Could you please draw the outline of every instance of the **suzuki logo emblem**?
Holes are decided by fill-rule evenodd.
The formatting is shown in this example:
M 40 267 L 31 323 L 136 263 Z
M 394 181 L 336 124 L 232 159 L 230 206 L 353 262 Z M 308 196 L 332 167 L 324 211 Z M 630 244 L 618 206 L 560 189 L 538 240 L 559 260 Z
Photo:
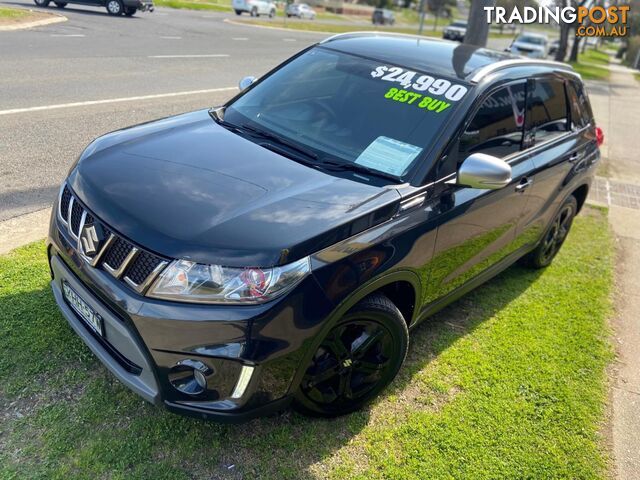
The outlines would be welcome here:
M 97 231 L 94 225 L 85 226 L 82 231 L 80 237 L 81 246 L 82 250 L 85 255 L 92 255 L 97 253 L 97 249 L 99 241 Z

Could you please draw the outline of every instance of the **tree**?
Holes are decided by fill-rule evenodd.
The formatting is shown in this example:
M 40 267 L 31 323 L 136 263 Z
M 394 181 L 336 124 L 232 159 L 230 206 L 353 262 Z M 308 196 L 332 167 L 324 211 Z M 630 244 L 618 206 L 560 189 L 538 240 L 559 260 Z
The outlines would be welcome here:
M 449 5 L 454 7 L 456 3 L 455 0 L 427 0 L 427 5 L 429 10 L 434 14 L 435 18 L 433 29 L 435 31 L 437 27 L 438 20 L 445 7 Z
M 487 21 L 487 16 L 484 7 L 494 7 L 497 0 L 472 0 L 468 18 L 468 26 L 463 43 L 473 45 L 485 47 L 487 43 L 490 25 Z

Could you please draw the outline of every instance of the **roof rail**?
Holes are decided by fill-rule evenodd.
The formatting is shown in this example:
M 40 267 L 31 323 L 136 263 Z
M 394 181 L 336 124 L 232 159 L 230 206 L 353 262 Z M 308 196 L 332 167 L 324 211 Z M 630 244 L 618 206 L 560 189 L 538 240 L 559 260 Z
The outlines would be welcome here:
M 568 71 L 578 76 L 580 75 L 568 64 L 554 61 L 520 58 L 521 59 L 516 58 L 499 61 L 482 67 L 470 73 L 470 78 L 467 79 L 471 82 L 477 83 L 490 74 L 512 66 L 546 66 L 558 68 Z
M 366 36 L 388 36 L 406 38 L 413 38 L 428 41 L 443 41 L 442 39 L 414 34 L 408 34 L 397 32 L 391 32 L 379 31 L 373 30 L 375 31 L 360 31 L 346 32 L 333 35 L 319 42 L 320 45 L 341 38 L 354 38 Z

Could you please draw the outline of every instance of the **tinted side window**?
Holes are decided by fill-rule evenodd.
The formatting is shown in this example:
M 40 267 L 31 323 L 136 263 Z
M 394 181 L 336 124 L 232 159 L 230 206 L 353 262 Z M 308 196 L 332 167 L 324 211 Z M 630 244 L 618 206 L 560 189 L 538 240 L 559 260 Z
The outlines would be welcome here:
M 564 82 L 560 80 L 546 80 L 543 79 L 534 81 L 534 87 L 529 98 L 529 102 L 527 110 L 527 122 L 528 128 L 534 132 L 536 143 L 544 142 L 562 134 L 568 130 L 567 119 L 567 104 L 564 86 Z
M 591 120 L 591 111 L 590 106 L 582 85 L 569 81 L 567 90 L 571 112 L 572 128 L 581 128 L 587 126 Z
M 523 135 L 525 100 L 525 83 L 512 85 L 499 89 L 485 100 L 475 115 L 466 130 L 461 136 L 458 145 L 458 158 L 460 163 L 467 156 L 473 153 L 484 153 L 501 158 L 519 151 L 521 147 Z

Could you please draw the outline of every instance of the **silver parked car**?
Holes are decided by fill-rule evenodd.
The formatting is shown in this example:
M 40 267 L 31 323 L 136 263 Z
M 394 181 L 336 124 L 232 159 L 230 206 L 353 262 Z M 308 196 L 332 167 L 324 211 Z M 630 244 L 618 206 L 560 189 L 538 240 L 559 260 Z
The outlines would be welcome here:
M 514 41 L 509 48 L 508 51 L 512 53 L 533 58 L 543 58 L 547 57 L 549 50 L 549 40 L 546 35 L 533 33 L 521 33 Z
M 443 29 L 443 38 L 462 42 L 466 34 L 467 28 L 468 26 L 466 21 L 455 21 Z
M 288 5 L 286 11 L 287 17 L 297 17 L 301 19 L 306 18 L 313 20 L 316 16 L 316 12 L 309 5 L 302 3 L 294 3 Z
M 255 17 L 262 15 L 267 15 L 272 19 L 276 14 L 276 6 L 274 2 L 262 0 L 232 0 L 232 6 L 236 14 L 241 15 L 244 11 Z

